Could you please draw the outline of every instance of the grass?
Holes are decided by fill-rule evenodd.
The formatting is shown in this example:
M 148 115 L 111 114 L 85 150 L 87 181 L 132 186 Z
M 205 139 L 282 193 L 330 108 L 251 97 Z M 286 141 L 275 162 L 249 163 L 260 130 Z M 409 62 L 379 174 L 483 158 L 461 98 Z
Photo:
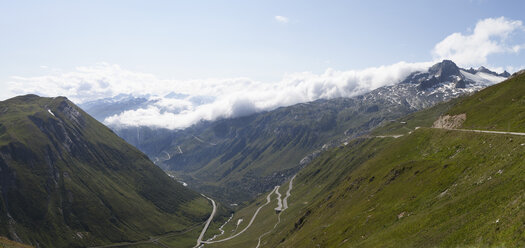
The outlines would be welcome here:
M 31 246 L 19 243 L 0 236 L 0 248 L 33 248 L 33 246 Z
M 410 135 L 396 140 L 382 139 L 367 140 L 360 144 L 346 147 L 325 155 L 298 175 L 296 196 L 311 195 L 307 197 L 291 198 L 299 208 L 288 212 L 293 216 L 279 229 L 270 236 L 268 247 L 312 247 L 318 245 L 325 247 L 339 246 L 348 247 L 396 247 L 403 246 L 416 247 L 469 245 L 480 246 L 485 245 L 515 247 L 524 245 L 524 229 L 525 214 L 521 209 L 525 204 L 525 182 L 522 176 L 523 168 L 524 138 L 426 129 L 417 131 Z M 376 149 L 377 153 L 363 162 L 359 158 L 369 157 L 372 153 L 355 155 L 368 148 Z M 315 188 L 322 189 L 318 193 L 309 191 Z M 350 173 L 338 173 L 345 168 Z M 317 182 L 333 182 L 337 184 L 323 184 Z M 301 207 L 299 202 L 309 202 Z

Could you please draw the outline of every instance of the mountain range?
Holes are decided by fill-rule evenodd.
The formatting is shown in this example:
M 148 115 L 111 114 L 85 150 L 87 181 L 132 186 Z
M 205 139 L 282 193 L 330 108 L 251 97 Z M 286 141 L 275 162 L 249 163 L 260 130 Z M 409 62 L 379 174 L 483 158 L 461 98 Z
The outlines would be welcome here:
M 351 98 L 323 99 L 241 117 L 202 122 L 183 130 L 173 130 L 144 126 L 132 127 L 110 126 L 118 135 L 144 152 L 158 165 L 186 183 L 192 188 L 230 203 L 237 203 L 248 200 L 282 182 L 294 174 L 307 162 L 328 148 L 364 134 L 380 124 L 394 120 L 407 114 L 465 94 L 470 94 L 487 86 L 504 80 L 508 73 L 497 74 L 482 67 L 478 69 L 460 69 L 453 61 L 445 60 L 421 72 L 414 72 L 398 84 L 381 87 L 366 94 Z M 149 100 L 145 98 L 135 98 L 127 96 L 116 104 L 114 100 L 107 99 L 83 105 L 90 114 L 100 117 L 101 121 L 108 116 L 107 111 L 117 106 L 126 106 L 118 111 L 140 108 L 146 106 Z

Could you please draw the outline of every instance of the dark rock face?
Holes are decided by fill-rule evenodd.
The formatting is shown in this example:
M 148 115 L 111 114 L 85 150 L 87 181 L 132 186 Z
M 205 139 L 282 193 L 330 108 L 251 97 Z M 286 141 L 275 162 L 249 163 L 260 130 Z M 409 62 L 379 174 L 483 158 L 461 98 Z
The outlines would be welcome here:
M 462 88 L 462 89 L 466 88 L 466 84 L 467 84 L 465 80 L 462 79 L 458 81 L 455 83 L 455 88 Z
M 16 183 L 15 176 L 14 172 L 11 170 L 7 164 L 4 159 L 4 156 L 9 155 L 6 151 L 0 151 L 0 192 L 2 196 L 2 198 L 7 199 L 7 194 L 12 188 L 16 187 Z M 8 204 L 7 200 L 4 204 L 8 205 Z
M 59 105 L 57 109 L 64 114 L 64 116 L 75 124 L 78 125 L 77 128 L 81 128 L 85 126 L 86 124 L 85 118 L 84 118 L 78 110 L 68 101 L 64 99 Z
M 441 82 L 437 77 L 431 77 L 428 79 L 424 79 L 426 80 L 421 81 L 418 88 L 421 90 L 425 90 L 433 87 L 437 85 Z
M 460 75 L 460 71 L 458 66 L 453 62 L 449 60 L 444 60 L 440 63 L 436 64 L 429 68 L 428 72 L 429 74 L 439 78 L 440 81 L 443 81 L 450 80 L 451 77 Z
M 511 76 L 511 74 L 509 72 L 505 71 L 504 72 L 499 74 L 499 76 L 506 77 L 507 77 L 507 78 Z
M 449 60 L 444 60 L 441 62 L 436 64 L 429 68 L 428 72 L 415 72 L 410 75 L 403 81 L 400 83 L 404 83 L 419 84 L 418 89 L 423 91 L 437 86 L 440 84 L 447 82 L 453 82 L 457 88 L 465 88 L 466 82 L 458 83 L 462 80 L 464 80 L 464 76 L 461 74 L 460 69 L 455 63 Z

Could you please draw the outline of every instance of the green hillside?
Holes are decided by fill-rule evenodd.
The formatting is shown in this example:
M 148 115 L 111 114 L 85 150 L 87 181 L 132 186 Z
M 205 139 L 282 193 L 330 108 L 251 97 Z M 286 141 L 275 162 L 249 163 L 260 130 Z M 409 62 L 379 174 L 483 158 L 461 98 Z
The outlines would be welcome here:
M 262 211 L 251 230 L 230 241 L 214 244 L 207 247 L 244 247 L 257 245 L 258 238 L 265 232 L 271 231 L 262 238 L 261 247 L 525 247 L 525 241 L 525 162 L 525 136 L 468 132 L 428 128 L 439 115 L 466 113 L 467 119 L 461 128 L 501 127 L 507 118 L 498 116 L 518 116 L 523 105 L 505 103 L 517 101 L 525 94 L 523 75 L 470 96 L 436 106 L 409 116 L 380 128 L 372 133 L 384 135 L 393 134 L 405 134 L 398 138 L 372 136 L 361 138 L 324 153 L 298 173 L 290 200 L 290 208 L 281 214 L 281 221 L 273 230 L 275 211 Z M 262 196 L 257 201 L 236 213 L 232 222 L 254 210 L 262 201 Z M 483 115 L 494 120 L 493 124 L 487 121 L 477 124 L 468 118 L 483 119 Z M 500 106 L 489 111 L 477 109 L 488 106 Z M 519 118 L 508 118 L 514 123 L 519 123 Z M 482 98 L 486 105 L 475 101 Z M 269 209 L 276 206 L 273 201 Z M 509 131 L 523 131 L 518 128 Z M 415 126 L 423 127 L 414 131 Z
M 209 202 L 198 194 L 187 189 L 170 178 L 142 153 L 117 136 L 109 129 L 88 115 L 64 97 L 44 98 L 33 95 L 26 95 L 0 102 L 0 235 L 41 247 L 80 247 L 126 241 L 148 240 L 150 236 L 183 231 L 205 221 L 211 209 Z
M 461 128 L 470 129 L 495 130 L 504 131 L 525 132 L 525 82 L 523 73 L 492 87 L 488 87 L 472 97 L 466 98 L 449 111 L 450 116 L 463 113 L 467 113 L 467 118 Z

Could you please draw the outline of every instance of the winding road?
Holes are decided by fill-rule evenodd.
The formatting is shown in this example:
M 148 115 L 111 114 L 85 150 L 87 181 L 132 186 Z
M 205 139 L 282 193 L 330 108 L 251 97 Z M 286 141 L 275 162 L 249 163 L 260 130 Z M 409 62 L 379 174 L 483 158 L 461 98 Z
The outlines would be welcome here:
M 499 134 L 508 135 L 512 135 L 525 136 L 525 133 L 517 132 L 510 132 L 498 131 L 480 130 L 461 129 L 457 129 L 441 128 L 437 128 L 435 129 L 440 129 L 456 131 L 471 132 L 482 133 Z
M 401 134 L 399 135 L 384 135 L 374 136 L 372 137 L 381 138 L 391 138 L 389 137 L 394 138 L 398 138 L 403 136 L 405 135 Z
M 216 204 L 214 200 L 204 195 L 202 195 L 212 202 L 213 206 L 213 210 L 200 235 L 194 248 L 199 247 L 205 244 L 210 244 L 222 242 L 230 240 L 238 236 L 243 233 L 254 223 L 255 219 L 262 208 L 268 205 L 271 201 L 271 197 L 274 192 L 277 196 L 277 206 L 275 210 L 279 211 L 278 218 L 277 222 L 271 230 L 259 236 L 258 241 L 257 247 L 260 247 L 261 239 L 275 229 L 280 222 L 280 216 L 284 210 L 288 209 L 288 199 L 291 195 L 291 191 L 293 187 L 293 181 L 297 175 L 294 175 L 290 180 L 288 189 L 285 198 L 281 199 L 282 195 L 279 191 L 280 186 L 275 186 L 273 190 L 269 192 L 266 198 L 266 202 L 257 209 L 247 225 L 244 229 L 237 233 L 229 237 L 219 240 L 212 240 L 225 233 L 221 230 L 221 234 L 217 235 L 212 238 L 205 241 L 202 240 L 204 235 L 216 212 Z M 228 221 L 222 225 L 220 229 L 224 228 L 224 225 L 232 219 L 233 214 Z
M 266 198 L 267 202 L 259 207 L 255 212 L 253 216 L 247 226 L 242 230 L 234 235 L 230 236 L 230 237 L 219 240 L 213 241 L 200 241 L 200 243 L 206 244 L 210 244 L 215 243 L 222 242 L 233 239 L 234 238 L 245 232 L 253 223 L 260 210 L 271 202 L 271 195 L 277 190 L 279 186 L 276 186 L 267 196 Z
M 277 202 L 278 206 L 274 209 L 277 211 L 282 211 L 283 209 L 282 200 L 281 198 L 282 196 L 279 191 L 280 186 L 276 186 L 276 188 L 275 193 L 276 193 L 278 197 L 277 198 Z
M 525 133 L 519 132 L 511 132 L 499 131 L 481 130 L 463 129 L 445 128 L 431 127 L 429 128 L 437 129 L 466 132 L 483 133 L 495 134 L 506 135 L 510 135 L 525 136 Z M 398 135 L 386 135 L 372 136 L 370 137 L 377 138 L 390 138 L 390 137 L 394 138 L 398 138 L 404 136 L 404 134 L 400 134 Z M 416 130 L 422 127 L 416 127 L 415 130 Z M 410 134 L 414 131 L 411 131 L 407 133 Z
M 287 199 L 290 197 L 292 188 L 293 188 L 293 180 L 295 179 L 296 175 L 295 175 L 290 179 L 289 186 L 289 187 L 286 193 L 286 195 L 284 199 L 283 200 L 283 207 L 282 211 L 286 210 L 288 208 L 288 204 Z
M 286 193 L 286 195 L 282 202 L 283 202 L 281 207 L 281 195 L 280 195 L 277 190 L 276 192 L 278 195 L 278 207 L 275 209 L 280 211 L 278 215 L 278 220 L 272 229 L 265 233 L 263 233 L 260 237 L 259 235 L 258 242 L 256 248 L 260 248 L 262 238 L 270 233 L 276 228 L 279 223 L 280 225 L 280 217 L 284 210 L 288 208 L 287 198 L 291 195 L 291 191 L 293 187 L 293 180 L 295 179 L 296 175 L 294 175 L 290 180 L 288 189 Z
M 201 195 L 206 198 L 212 202 L 213 208 L 212 212 L 198 238 L 197 243 L 194 247 L 197 247 L 203 243 L 207 243 L 204 241 L 202 241 L 203 237 L 207 230 L 216 212 L 217 207 L 215 201 L 212 199 L 202 194 Z

